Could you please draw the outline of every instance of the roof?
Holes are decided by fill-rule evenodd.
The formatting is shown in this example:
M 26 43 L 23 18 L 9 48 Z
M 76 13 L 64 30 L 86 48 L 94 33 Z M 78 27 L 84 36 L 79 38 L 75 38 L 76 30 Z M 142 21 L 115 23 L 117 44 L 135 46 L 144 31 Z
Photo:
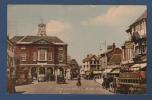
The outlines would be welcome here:
M 76 65 L 74 66 L 79 67 L 78 62 L 77 63 L 76 59 L 71 59 L 69 63 L 71 65 Z
M 120 73 L 120 69 L 118 68 L 114 69 L 109 73 L 115 74 L 119 74 Z
M 57 44 L 64 43 L 64 42 L 57 37 L 55 36 L 15 36 L 10 40 L 13 42 L 18 43 L 16 44 L 20 43 L 24 44 L 28 43 L 32 43 L 40 40 L 44 40 L 48 42 Z
M 132 25 L 142 20 L 142 19 L 146 19 L 147 17 L 147 10 L 145 10 L 143 14 L 138 18 L 136 20 L 133 24 L 130 25 Z
M 102 72 L 105 73 L 109 73 L 113 70 L 110 68 L 108 69 L 106 69 Z
M 99 55 L 102 57 L 103 57 L 108 54 L 112 52 L 114 50 L 107 50 L 107 51 Z
M 87 56 L 84 60 L 83 58 L 83 62 L 89 61 L 94 57 L 97 61 L 98 59 L 99 58 L 95 55 L 87 55 Z
M 101 57 L 104 57 L 106 53 L 106 56 L 111 56 L 113 54 L 121 54 L 122 52 L 123 51 L 119 48 L 115 48 L 111 50 L 108 50 L 104 53 L 100 54 Z
M 120 64 L 121 62 L 121 54 L 113 54 L 111 58 L 108 63 L 109 64 Z

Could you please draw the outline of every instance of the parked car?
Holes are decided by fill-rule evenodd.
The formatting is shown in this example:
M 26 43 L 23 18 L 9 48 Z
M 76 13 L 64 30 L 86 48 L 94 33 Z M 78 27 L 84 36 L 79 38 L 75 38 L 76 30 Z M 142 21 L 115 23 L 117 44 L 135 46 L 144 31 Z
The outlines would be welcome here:
M 66 82 L 65 78 L 63 77 L 65 76 L 59 75 L 57 77 L 57 83 L 60 84 L 65 84 Z

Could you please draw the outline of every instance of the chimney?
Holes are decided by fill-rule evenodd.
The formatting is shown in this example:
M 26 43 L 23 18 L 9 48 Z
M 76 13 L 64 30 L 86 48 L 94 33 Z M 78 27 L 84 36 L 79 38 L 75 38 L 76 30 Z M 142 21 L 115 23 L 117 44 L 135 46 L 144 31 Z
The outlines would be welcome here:
M 115 43 L 113 43 L 113 45 L 112 49 L 115 49 L 116 45 L 115 47 Z

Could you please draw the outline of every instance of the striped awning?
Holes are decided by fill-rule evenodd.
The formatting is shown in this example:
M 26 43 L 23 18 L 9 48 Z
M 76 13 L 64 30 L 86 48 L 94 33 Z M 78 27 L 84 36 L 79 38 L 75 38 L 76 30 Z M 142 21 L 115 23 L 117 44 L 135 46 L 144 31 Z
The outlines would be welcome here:
M 131 66 L 131 70 L 138 70 L 146 67 L 147 65 L 147 63 L 142 63 L 140 64 L 133 64 L 135 65 Z
M 109 73 L 115 74 L 119 74 L 120 73 L 120 69 L 115 69 L 113 70 Z

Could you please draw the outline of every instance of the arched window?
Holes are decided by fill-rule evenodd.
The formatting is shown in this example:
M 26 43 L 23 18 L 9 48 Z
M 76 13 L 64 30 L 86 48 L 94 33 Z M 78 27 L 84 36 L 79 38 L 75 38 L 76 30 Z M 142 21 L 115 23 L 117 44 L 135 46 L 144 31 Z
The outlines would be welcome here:
M 41 67 L 39 69 L 39 74 L 45 74 L 45 68 Z

